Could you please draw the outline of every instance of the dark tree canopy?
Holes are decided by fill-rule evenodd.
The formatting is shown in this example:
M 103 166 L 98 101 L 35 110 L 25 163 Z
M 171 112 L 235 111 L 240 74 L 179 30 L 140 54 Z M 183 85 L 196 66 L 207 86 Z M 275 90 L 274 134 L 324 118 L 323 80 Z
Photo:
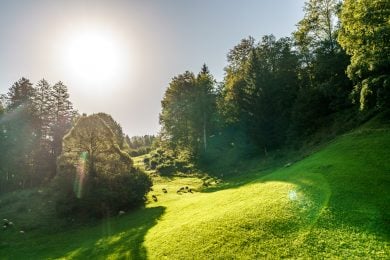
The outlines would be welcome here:
M 207 142 L 208 136 L 213 127 L 212 123 L 213 115 L 215 112 L 215 104 L 214 81 L 205 64 L 197 76 L 188 71 L 173 78 L 166 92 L 162 101 L 162 111 L 160 115 L 160 122 L 162 126 L 162 131 L 163 139 L 173 148 L 181 148 L 189 152 L 194 155 L 198 154 L 201 150 L 205 151 L 207 148 Z

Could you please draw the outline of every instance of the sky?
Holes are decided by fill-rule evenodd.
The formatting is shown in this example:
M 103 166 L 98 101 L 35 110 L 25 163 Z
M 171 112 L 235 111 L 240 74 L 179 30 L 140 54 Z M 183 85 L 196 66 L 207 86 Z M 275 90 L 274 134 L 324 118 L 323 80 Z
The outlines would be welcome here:
M 142 0 L 136 1 L 104 0 L 0 0 L 0 94 L 5 94 L 15 81 L 22 77 L 26 77 L 34 83 L 43 78 L 53 84 L 61 80 L 68 88 L 71 101 L 79 112 L 88 114 L 100 112 L 111 114 L 129 136 L 159 133 L 158 116 L 161 110 L 161 100 L 167 87 L 173 77 L 188 70 L 197 73 L 205 62 L 216 80 L 221 81 L 224 75 L 223 68 L 227 65 L 226 54 L 245 37 L 252 36 L 258 41 L 263 35 L 274 34 L 277 38 L 288 36 L 294 31 L 298 22 L 303 16 L 304 0 L 166 0 Z

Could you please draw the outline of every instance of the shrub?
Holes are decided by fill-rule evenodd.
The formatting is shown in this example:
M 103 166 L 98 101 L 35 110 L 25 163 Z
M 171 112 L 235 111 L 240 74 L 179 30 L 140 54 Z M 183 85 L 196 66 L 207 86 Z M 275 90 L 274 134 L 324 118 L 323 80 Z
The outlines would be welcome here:
M 156 170 L 162 175 L 169 175 L 175 172 L 176 170 L 175 166 L 171 164 L 161 164 L 156 167 Z
M 69 216 L 82 218 L 87 217 L 93 217 L 100 218 L 109 215 L 115 214 L 121 210 L 128 210 L 142 204 L 145 198 L 145 194 L 149 191 L 152 184 L 150 177 L 142 171 L 133 168 L 131 172 L 113 175 L 106 175 L 93 178 L 89 177 L 85 179 L 82 183 L 78 182 L 76 174 L 72 176 L 63 174 L 56 178 L 54 187 L 57 191 L 57 200 L 56 209 L 60 216 Z

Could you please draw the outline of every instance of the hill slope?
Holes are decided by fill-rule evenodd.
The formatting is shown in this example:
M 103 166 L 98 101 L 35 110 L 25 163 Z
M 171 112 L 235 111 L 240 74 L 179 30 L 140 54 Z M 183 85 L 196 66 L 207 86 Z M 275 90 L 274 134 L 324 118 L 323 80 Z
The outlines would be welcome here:
M 157 195 L 158 201 L 149 203 L 147 208 L 126 215 L 105 220 L 100 225 L 49 235 L 43 235 L 36 231 L 24 236 L 10 236 L 10 241 L 1 245 L 0 256 L 7 256 L 11 259 L 20 258 L 84 258 L 88 257 L 119 258 L 181 259 L 185 258 L 208 259 L 279 257 L 385 257 L 390 255 L 390 145 L 390 128 L 375 124 L 371 124 L 338 138 L 321 150 L 290 166 L 265 172 L 255 170 L 242 174 L 245 178 L 236 178 L 215 189 L 203 192 L 177 194 L 176 190 L 182 186 L 189 186 L 197 190 L 202 182 L 195 178 L 158 179 L 155 184 L 153 194 Z M 166 188 L 169 193 L 163 193 L 161 188 Z
M 340 138 L 321 151 L 287 168 L 280 169 L 237 188 L 222 190 L 170 203 L 162 219 L 147 234 L 145 244 L 151 258 L 180 258 L 194 255 L 200 258 L 230 258 L 234 257 L 247 258 L 258 258 L 263 256 L 286 257 L 310 256 L 329 257 L 337 255 L 342 257 L 355 256 L 389 256 L 390 214 L 390 132 L 386 130 L 364 130 Z

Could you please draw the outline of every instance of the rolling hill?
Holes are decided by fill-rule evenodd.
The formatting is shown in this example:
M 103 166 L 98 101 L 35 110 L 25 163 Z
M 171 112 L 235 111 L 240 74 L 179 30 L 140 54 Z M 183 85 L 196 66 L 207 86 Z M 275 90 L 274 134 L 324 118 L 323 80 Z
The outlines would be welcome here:
M 237 176 L 226 179 L 209 189 L 202 188 L 202 180 L 194 176 L 188 177 L 156 178 L 154 187 L 150 194 L 158 197 L 156 202 L 151 199 L 145 208 L 120 216 L 109 218 L 89 226 L 72 227 L 58 232 L 42 232 L 38 229 L 22 234 L 16 232 L 0 234 L 0 259 L 42 259 L 46 258 L 77 259 L 114 259 L 118 258 L 141 259 L 240 259 L 277 258 L 312 258 L 387 258 L 390 254 L 390 128 L 388 124 L 372 121 L 357 129 L 337 138 L 305 158 L 282 167 L 261 170 L 257 167 L 240 171 Z M 175 192 L 186 185 L 194 191 Z

